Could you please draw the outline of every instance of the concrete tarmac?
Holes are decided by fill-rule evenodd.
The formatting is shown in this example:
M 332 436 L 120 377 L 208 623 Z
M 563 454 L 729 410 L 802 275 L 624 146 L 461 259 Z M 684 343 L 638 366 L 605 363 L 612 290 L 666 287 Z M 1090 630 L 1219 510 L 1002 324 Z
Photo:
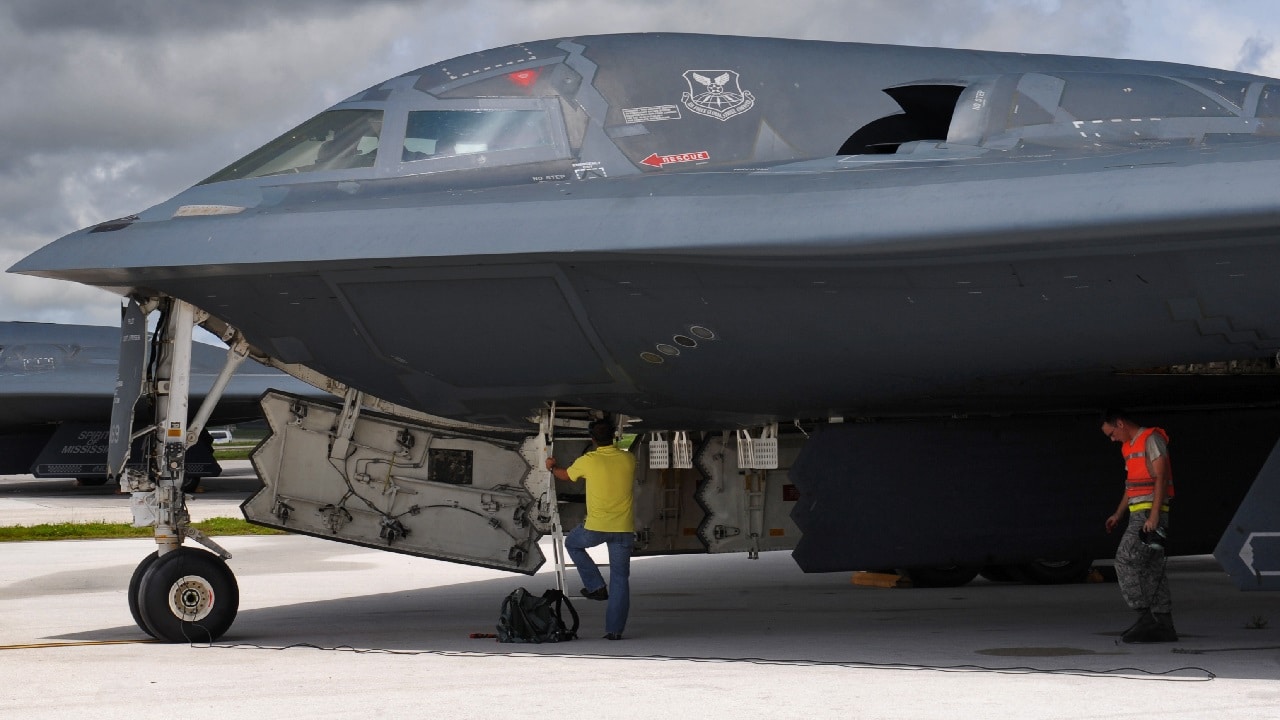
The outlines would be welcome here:
M 1174 558 L 1169 565 L 1180 642 L 1156 645 L 1121 645 L 1117 636 L 1132 620 L 1114 584 L 1027 586 L 978 581 L 955 589 L 882 589 L 853 586 L 848 573 L 803 575 L 786 554 L 638 558 L 633 562 L 631 618 L 623 642 L 602 640 L 604 604 L 578 599 L 581 640 L 553 645 L 512 645 L 468 636 L 493 631 L 502 598 L 519 585 L 538 592 L 555 584 L 550 568 L 529 577 L 369 550 L 304 536 L 218 537 L 230 552 L 241 595 L 240 612 L 230 631 L 214 646 L 154 644 L 132 623 L 125 590 L 136 563 L 155 548 L 150 539 L 0 543 L 0 718 L 125 718 L 193 714 L 209 717 L 306 718 L 561 716 L 648 718 L 695 713 L 704 717 L 777 718 L 1275 718 L 1280 716 L 1280 596 L 1238 592 L 1210 557 Z M 63 489 L 64 481 L 0 480 L 0 511 L 11 513 L 15 502 L 28 505 L 27 522 L 0 515 L 4 524 L 37 524 L 53 514 L 112 509 L 95 488 Z M 190 507 L 237 507 L 254 484 L 251 476 L 239 490 L 210 479 Z M 42 495 L 31 485 L 60 484 Z M 569 590 L 580 586 L 570 569 Z

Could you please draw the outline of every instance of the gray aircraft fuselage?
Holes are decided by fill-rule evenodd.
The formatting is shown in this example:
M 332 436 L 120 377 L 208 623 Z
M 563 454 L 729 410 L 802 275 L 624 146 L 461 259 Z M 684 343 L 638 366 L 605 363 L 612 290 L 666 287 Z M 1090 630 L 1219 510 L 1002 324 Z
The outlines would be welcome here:
M 767 39 L 657 34 L 590 37 L 516 45 L 432 65 L 373 86 L 175 198 L 128 218 L 72 233 L 11 268 L 130 292 L 144 288 L 184 299 L 242 330 L 258 351 L 411 408 L 461 419 L 513 426 L 548 399 L 627 413 L 653 426 L 717 426 L 798 417 L 1069 411 L 1115 403 L 1186 405 L 1277 400 L 1275 377 L 1174 375 L 1178 366 L 1271 357 L 1280 347 L 1280 251 L 1274 241 L 1280 214 L 1273 181 L 1280 164 L 1280 80 L 1166 63 Z

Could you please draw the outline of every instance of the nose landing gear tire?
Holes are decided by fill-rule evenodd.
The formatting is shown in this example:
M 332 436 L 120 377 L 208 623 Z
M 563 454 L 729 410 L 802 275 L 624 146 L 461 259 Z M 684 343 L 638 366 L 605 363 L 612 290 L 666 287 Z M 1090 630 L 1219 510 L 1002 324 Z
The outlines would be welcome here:
M 1060 560 L 1040 559 L 1017 567 L 1016 570 L 1027 582 L 1037 584 L 1062 584 L 1083 582 L 1092 567 L 1092 559 L 1087 557 L 1077 557 L 1072 559 Z
M 968 583 L 977 576 L 981 568 L 977 566 L 947 565 L 946 566 L 914 567 L 905 569 L 905 573 L 910 579 L 914 587 L 929 588 L 960 587 Z
M 155 632 L 148 627 L 142 617 L 139 599 L 142 580 L 145 574 L 158 558 L 158 552 L 152 552 L 138 564 L 131 577 L 128 588 L 128 603 L 131 614 L 138 627 L 152 637 L 156 637 Z
M 232 572 L 221 558 L 206 551 L 183 547 L 155 558 L 142 575 L 136 595 L 143 628 L 160 641 L 176 643 L 211 642 L 221 637 L 231 625 L 238 611 L 238 585 Z

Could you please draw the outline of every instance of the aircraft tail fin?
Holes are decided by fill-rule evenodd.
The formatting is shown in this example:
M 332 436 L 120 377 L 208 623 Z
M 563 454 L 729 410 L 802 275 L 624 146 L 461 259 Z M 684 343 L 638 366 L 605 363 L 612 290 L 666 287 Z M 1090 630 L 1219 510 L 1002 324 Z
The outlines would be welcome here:
M 1214 551 L 1214 556 L 1236 583 L 1241 590 L 1280 590 L 1280 442 L 1277 442 Z

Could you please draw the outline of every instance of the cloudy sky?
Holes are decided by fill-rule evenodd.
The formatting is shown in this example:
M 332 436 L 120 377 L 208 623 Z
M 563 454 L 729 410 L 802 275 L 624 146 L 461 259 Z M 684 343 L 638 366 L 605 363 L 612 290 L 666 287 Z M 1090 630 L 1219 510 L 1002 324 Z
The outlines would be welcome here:
M 462 54 L 521 41 L 594 33 L 649 31 L 701 32 L 1171 60 L 1280 76 L 1280 17 L 1272 0 L 730 0 L 14 0 L 3 1 L 0 14 L 0 270 L 68 231 L 139 211 L 173 195 L 340 99 L 397 74 Z M 118 299 L 105 292 L 70 283 L 4 274 L 0 276 L 0 319 L 115 325 L 119 321 Z

